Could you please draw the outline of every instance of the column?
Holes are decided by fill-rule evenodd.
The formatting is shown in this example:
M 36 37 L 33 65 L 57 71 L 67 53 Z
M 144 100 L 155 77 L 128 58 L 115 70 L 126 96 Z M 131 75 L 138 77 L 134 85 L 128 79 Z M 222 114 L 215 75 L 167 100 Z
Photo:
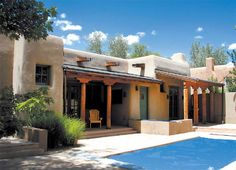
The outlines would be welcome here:
M 194 87 L 194 124 L 197 125 L 198 123 L 198 108 L 199 110 L 198 105 L 198 92 L 196 87 Z
M 206 88 L 202 88 L 202 123 L 206 123 L 206 113 L 207 115 L 206 110 L 206 103 L 207 105 L 206 101 L 207 103 L 206 98 Z
M 214 91 L 212 87 L 210 90 L 210 122 L 214 122 Z
M 112 97 L 112 86 L 114 83 L 115 82 L 108 81 L 104 81 L 104 84 L 107 85 L 107 108 L 106 119 L 106 123 L 107 129 L 111 129 L 111 113 Z
M 189 104 L 188 105 L 189 97 L 189 88 L 186 83 L 185 81 L 184 83 L 184 119 L 188 119 L 188 106 Z
M 79 79 L 79 80 L 81 84 L 81 102 L 80 115 L 80 119 L 85 122 L 86 122 L 86 84 L 90 81 L 87 79 Z

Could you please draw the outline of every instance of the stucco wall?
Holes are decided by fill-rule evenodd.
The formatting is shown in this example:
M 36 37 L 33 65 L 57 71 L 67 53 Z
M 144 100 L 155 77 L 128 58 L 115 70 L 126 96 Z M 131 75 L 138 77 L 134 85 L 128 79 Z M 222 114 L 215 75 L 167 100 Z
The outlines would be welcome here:
M 130 88 L 128 84 L 116 84 L 111 88 L 114 89 L 122 89 L 122 104 L 112 104 L 112 110 L 111 117 L 112 115 L 111 121 L 112 119 L 112 125 L 122 125 L 126 126 L 128 125 L 128 121 L 129 117 L 128 118 L 129 112 L 129 99 L 130 95 L 129 94 L 129 90 Z
M 19 41 L 15 41 L 14 58 L 13 81 L 13 85 L 15 93 L 22 94 L 36 89 L 41 86 L 36 85 L 35 80 L 35 72 L 36 64 L 46 65 L 50 66 L 51 73 L 50 77 L 49 94 L 54 99 L 55 103 L 50 108 L 58 112 L 63 112 L 63 71 L 62 67 L 63 63 L 63 41 L 59 38 L 53 36 L 49 36 L 46 40 L 42 40 L 35 42 L 31 42 L 25 41 L 22 37 Z
M 226 123 L 231 123 L 236 124 L 236 92 L 231 92 L 229 93 L 225 93 L 225 117 Z
M 140 90 L 139 92 L 140 86 L 143 86 L 148 87 L 148 115 L 149 119 L 158 120 L 168 120 L 169 118 L 168 108 L 169 104 L 165 93 L 161 93 L 160 90 L 160 85 L 158 84 L 138 83 L 132 83 L 130 86 L 130 109 L 129 114 L 130 112 L 129 118 L 132 119 L 137 120 L 135 119 L 140 119 Z M 136 85 L 138 88 L 138 90 L 136 90 Z
M 2 35 L 0 35 L 0 89 L 6 87 L 12 86 L 12 80 L 13 62 L 13 56 L 14 46 L 14 42 Z
M 85 57 L 91 59 L 91 61 L 87 62 L 82 62 L 80 66 L 85 67 L 98 69 L 114 71 L 121 72 L 128 72 L 128 64 L 127 60 L 115 57 L 114 57 L 103 55 L 93 53 L 82 51 L 70 49 L 64 49 L 64 53 L 65 57 L 64 60 L 65 64 L 69 64 L 77 66 L 78 65 L 76 61 L 77 57 Z M 114 66 L 109 68 L 105 66 L 107 62 L 116 62 L 120 65 L 118 66 Z

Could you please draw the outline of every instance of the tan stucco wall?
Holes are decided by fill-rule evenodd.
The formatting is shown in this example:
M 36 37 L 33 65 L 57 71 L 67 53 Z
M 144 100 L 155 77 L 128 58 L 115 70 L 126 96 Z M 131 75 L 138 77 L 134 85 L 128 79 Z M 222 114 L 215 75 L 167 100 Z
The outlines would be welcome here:
M 48 87 L 49 89 L 49 95 L 54 99 L 55 103 L 51 105 L 51 109 L 57 112 L 63 112 L 63 71 L 62 67 L 64 59 L 63 54 L 63 41 L 59 38 L 52 36 L 48 36 L 47 41 L 41 40 L 37 42 L 31 42 L 25 41 L 22 37 L 19 41 L 15 41 L 14 58 L 13 81 L 13 85 L 15 93 L 22 94 L 36 89 L 41 86 L 36 85 L 35 80 L 35 72 L 36 64 L 48 65 L 51 67 L 50 84 Z
M 165 93 L 161 93 L 160 90 L 160 86 L 159 84 L 141 83 L 132 83 L 130 86 L 130 112 L 129 110 L 130 116 L 129 114 L 130 119 L 140 119 L 140 90 L 139 92 L 140 86 L 143 86 L 148 87 L 148 115 L 149 119 L 158 120 L 168 120 L 169 118 L 168 108 L 169 104 Z M 138 88 L 138 90 L 136 90 L 136 85 Z
M 226 123 L 231 123 L 236 124 L 236 92 L 231 92 L 229 93 L 225 93 L 225 117 Z
M 13 62 L 13 56 L 14 46 L 14 42 L 2 35 L 0 35 L 0 89 L 6 87 L 12 86 L 12 80 Z

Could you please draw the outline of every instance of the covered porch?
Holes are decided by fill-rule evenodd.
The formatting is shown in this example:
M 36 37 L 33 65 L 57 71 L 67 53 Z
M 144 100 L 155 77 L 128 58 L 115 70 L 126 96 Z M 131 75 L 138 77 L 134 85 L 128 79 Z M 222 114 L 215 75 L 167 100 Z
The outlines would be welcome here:
M 156 69 L 156 73 L 159 74 L 163 75 L 167 77 L 175 79 L 180 80 L 183 82 L 183 113 L 184 119 L 188 119 L 191 118 L 193 119 L 193 123 L 194 125 L 198 125 L 199 121 L 199 115 L 200 111 L 199 108 L 201 108 L 201 121 L 202 123 L 211 122 L 211 123 L 215 121 L 215 117 L 214 119 L 215 113 L 215 100 L 214 100 L 216 95 L 214 89 L 217 88 L 221 88 L 221 111 L 220 109 L 221 115 L 221 121 L 220 123 L 224 122 L 224 109 L 223 102 L 224 84 L 195 78 L 190 77 L 186 75 L 184 75 L 168 72 L 157 70 Z M 201 104 L 199 101 L 199 94 L 201 94 Z M 207 100 L 207 94 L 211 97 Z M 191 93 L 192 95 L 192 99 L 194 100 L 191 100 Z M 210 105 L 208 109 L 208 104 Z
M 110 129 L 116 126 L 111 125 L 128 126 L 129 114 L 129 103 L 130 105 L 129 93 L 130 83 L 151 83 L 158 84 L 163 83 L 159 80 L 143 76 L 136 75 L 122 72 L 116 72 L 104 70 L 87 68 L 64 64 L 64 113 L 69 114 L 71 106 L 68 105 L 68 99 L 69 84 L 72 80 L 76 84 L 74 87 L 76 93 L 77 103 L 75 109 L 77 111 L 76 116 L 86 123 L 89 123 L 89 115 L 88 111 L 91 109 L 98 109 L 100 112 L 100 117 L 104 117 L 103 118 L 102 122 L 106 129 Z M 95 100 L 99 97 L 99 101 Z

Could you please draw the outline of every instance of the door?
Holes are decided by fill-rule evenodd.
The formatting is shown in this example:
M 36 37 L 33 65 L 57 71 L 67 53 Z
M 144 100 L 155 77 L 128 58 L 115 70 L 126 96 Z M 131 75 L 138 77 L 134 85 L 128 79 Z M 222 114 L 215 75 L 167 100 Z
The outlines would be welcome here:
M 80 116 L 80 87 L 81 89 L 79 82 L 68 82 L 67 87 L 66 104 L 66 114 L 71 117 L 74 117 L 79 118 Z
M 169 88 L 169 119 L 171 120 L 175 120 L 179 119 L 179 112 L 178 114 L 179 106 L 179 88 L 174 86 L 170 87 Z
M 143 120 L 147 120 L 148 118 L 148 87 L 140 87 L 140 119 Z

